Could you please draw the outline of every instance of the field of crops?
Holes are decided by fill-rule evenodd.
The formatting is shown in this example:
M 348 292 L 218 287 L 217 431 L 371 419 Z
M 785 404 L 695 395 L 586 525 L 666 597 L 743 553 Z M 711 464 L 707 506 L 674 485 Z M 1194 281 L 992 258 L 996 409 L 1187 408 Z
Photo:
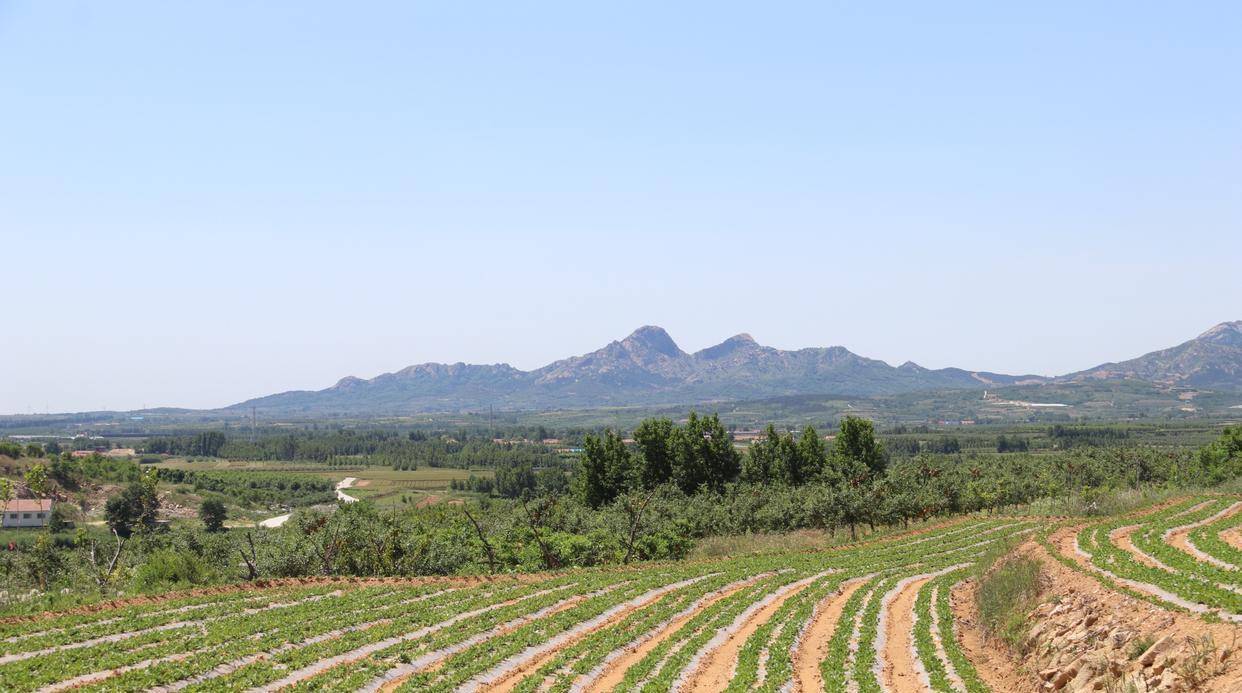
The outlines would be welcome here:
M 958 644 L 949 590 L 990 552 L 1048 528 L 1047 521 L 999 517 L 962 519 L 921 528 L 894 537 L 840 549 L 513 577 L 314 582 L 270 585 L 0 624 L 0 690 L 178 690 L 685 691 L 986 691 L 989 687 Z M 1239 575 L 1239 498 L 1204 495 L 1126 517 L 1070 526 L 1043 539 L 1064 561 L 1110 585 L 1177 608 L 1237 620 L 1242 608 Z
M 1064 556 L 1071 556 L 1083 567 L 1107 582 L 1147 596 L 1164 606 L 1218 617 L 1224 620 L 1242 623 L 1242 517 L 1242 501 L 1235 496 L 1204 496 L 1173 503 L 1154 512 L 1110 519 L 1087 525 L 1064 537 L 1055 547 Z
M 950 523 L 879 542 L 842 550 L 568 573 L 538 577 L 285 585 L 61 616 L 0 626 L 0 690 L 280 690 L 721 690 L 811 688 L 877 690 L 890 678 L 919 676 L 938 688 L 981 689 L 981 683 L 954 643 L 947 588 L 996 543 L 1034 530 L 1035 524 L 1013 519 L 977 519 Z

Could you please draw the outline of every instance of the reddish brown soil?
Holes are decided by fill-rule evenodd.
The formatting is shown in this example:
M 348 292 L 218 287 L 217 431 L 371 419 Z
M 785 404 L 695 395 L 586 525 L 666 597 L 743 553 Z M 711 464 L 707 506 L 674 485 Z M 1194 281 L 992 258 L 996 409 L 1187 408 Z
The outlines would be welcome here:
M 756 612 L 735 632 L 713 652 L 709 653 L 683 689 L 696 693 L 713 693 L 724 690 L 728 685 L 735 671 L 739 654 L 746 641 L 758 628 L 767 623 L 786 601 L 809 586 L 809 582 L 786 592 Z
M 868 578 L 857 578 L 843 583 L 836 593 L 826 598 L 804 634 L 794 655 L 795 680 L 795 690 L 805 693 L 823 690 L 823 681 L 819 666 L 827 655 L 828 643 L 834 633 L 845 604 L 857 589 L 865 583 Z
M 587 693 L 599 693 L 613 690 L 622 682 L 627 671 L 645 657 L 651 651 L 683 627 L 699 613 L 713 604 L 734 594 L 752 583 L 748 582 L 735 585 L 702 602 L 694 612 L 688 613 L 666 624 L 651 637 L 637 645 L 629 648 L 626 654 L 613 661 L 597 679 L 586 688 Z
M 927 578 L 911 582 L 891 601 L 886 621 L 886 635 L 883 652 L 883 663 L 881 683 L 889 693 L 913 693 L 927 690 L 919 676 L 919 668 L 912 651 L 912 643 L 914 620 L 913 606 L 919 591 L 931 578 Z
M 1229 544 L 1238 550 L 1242 550 L 1242 527 L 1233 527 L 1220 533 L 1221 540 Z
M 1140 529 L 1141 525 L 1131 525 L 1114 530 L 1109 533 L 1109 538 L 1114 545 L 1132 555 L 1137 562 L 1156 569 L 1167 570 L 1165 566 L 1137 548 L 1133 543 L 1131 537 L 1134 532 Z

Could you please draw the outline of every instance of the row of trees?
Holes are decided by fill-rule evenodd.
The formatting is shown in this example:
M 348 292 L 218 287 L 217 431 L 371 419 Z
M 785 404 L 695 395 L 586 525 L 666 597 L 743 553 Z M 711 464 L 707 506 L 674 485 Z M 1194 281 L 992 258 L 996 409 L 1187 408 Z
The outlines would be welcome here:
M 748 483 L 799 486 L 818 481 L 834 488 L 860 486 L 884 471 L 888 459 L 870 421 L 849 416 L 842 421 L 830 451 L 814 427 L 807 426 L 797 438 L 792 433 L 780 434 L 769 424 L 765 437 L 755 442 L 743 456 L 716 415 L 700 417 L 692 411 L 682 427 L 667 419 L 650 419 L 642 422 L 634 432 L 632 448 L 618 433 L 607 429 L 602 436 L 587 435 L 573 487 L 579 500 L 593 509 L 609 503 L 621 495 L 639 489 L 649 490 L 670 482 L 688 496 L 703 491 L 721 493 L 728 484 L 739 480 Z
M 147 439 L 141 447 L 147 453 L 254 460 L 315 462 L 333 465 L 384 465 L 399 470 L 415 470 L 421 466 L 440 467 L 493 467 L 504 462 L 527 463 L 534 467 L 546 466 L 556 460 L 556 453 L 545 445 L 498 443 L 490 438 L 478 435 L 464 440 L 446 436 L 430 436 L 418 430 L 405 434 L 392 430 L 343 430 L 333 431 L 305 431 L 262 437 L 255 441 L 227 436 L 223 432 L 211 431 L 182 436 L 155 436 Z
M 1230 429 L 1221 439 L 1199 450 L 1140 447 L 1087 448 L 1043 454 L 923 455 L 887 462 L 871 427 L 862 421 L 847 421 L 829 445 L 807 430 L 796 436 L 771 432 L 737 460 L 737 473 L 719 489 L 702 482 L 687 493 L 678 483 L 729 454 L 711 439 L 719 432 L 709 418 L 693 417 L 694 426 L 652 422 L 642 437 L 649 449 L 668 450 L 667 467 L 635 441 L 598 437 L 592 458 L 629 465 L 628 483 L 611 500 L 592 507 L 576 493 L 548 493 L 536 498 L 481 498 L 462 507 L 448 504 L 383 512 L 367 501 L 345 505 L 331 515 L 301 510 L 281 529 L 222 531 L 224 506 L 204 504 L 199 513 L 208 531 L 182 524 L 154 532 L 158 501 L 150 475 L 131 483 L 106 509 L 115 537 L 83 529 L 71 544 L 39 532 L 28 551 L 0 552 L 0 577 L 14 587 L 37 586 L 53 598 L 61 587 L 142 590 L 230 580 L 289 576 L 455 574 L 595 565 L 684 556 L 698 537 L 811 528 L 854 535 L 860 527 L 905 524 L 915 520 L 958 513 L 1023 508 L 1018 512 L 1106 512 L 1111 490 L 1148 487 L 1195 487 L 1242 479 L 1242 429 Z M 528 480 L 531 475 L 517 469 L 513 479 Z

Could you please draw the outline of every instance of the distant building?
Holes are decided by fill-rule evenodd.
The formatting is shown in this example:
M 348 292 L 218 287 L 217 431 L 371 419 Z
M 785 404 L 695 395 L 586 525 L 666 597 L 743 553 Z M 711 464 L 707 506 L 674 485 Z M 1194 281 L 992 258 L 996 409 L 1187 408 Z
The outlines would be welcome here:
M 134 448 L 116 448 L 107 451 L 103 456 L 110 458 L 130 458 L 135 456 L 136 452 Z
M 50 521 L 52 508 L 52 500 L 48 499 L 39 500 L 27 499 L 17 499 L 9 502 L 4 508 L 1 526 L 5 528 L 44 527 L 48 525 Z

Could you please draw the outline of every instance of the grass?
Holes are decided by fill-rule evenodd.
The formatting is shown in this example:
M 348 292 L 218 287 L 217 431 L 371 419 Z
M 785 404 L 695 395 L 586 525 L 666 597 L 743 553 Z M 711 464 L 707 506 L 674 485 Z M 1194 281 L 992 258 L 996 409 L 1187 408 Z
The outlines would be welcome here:
M 1156 640 L 1155 636 L 1148 634 L 1143 634 L 1138 636 L 1129 643 L 1126 654 L 1130 661 L 1136 660 L 1154 644 Z
M 1016 651 L 1021 651 L 1029 628 L 1028 614 L 1035 604 L 1039 593 L 1040 567 L 1038 561 L 1028 558 L 1017 558 L 1000 564 L 980 578 L 977 603 L 981 621 L 990 637 L 998 637 Z

